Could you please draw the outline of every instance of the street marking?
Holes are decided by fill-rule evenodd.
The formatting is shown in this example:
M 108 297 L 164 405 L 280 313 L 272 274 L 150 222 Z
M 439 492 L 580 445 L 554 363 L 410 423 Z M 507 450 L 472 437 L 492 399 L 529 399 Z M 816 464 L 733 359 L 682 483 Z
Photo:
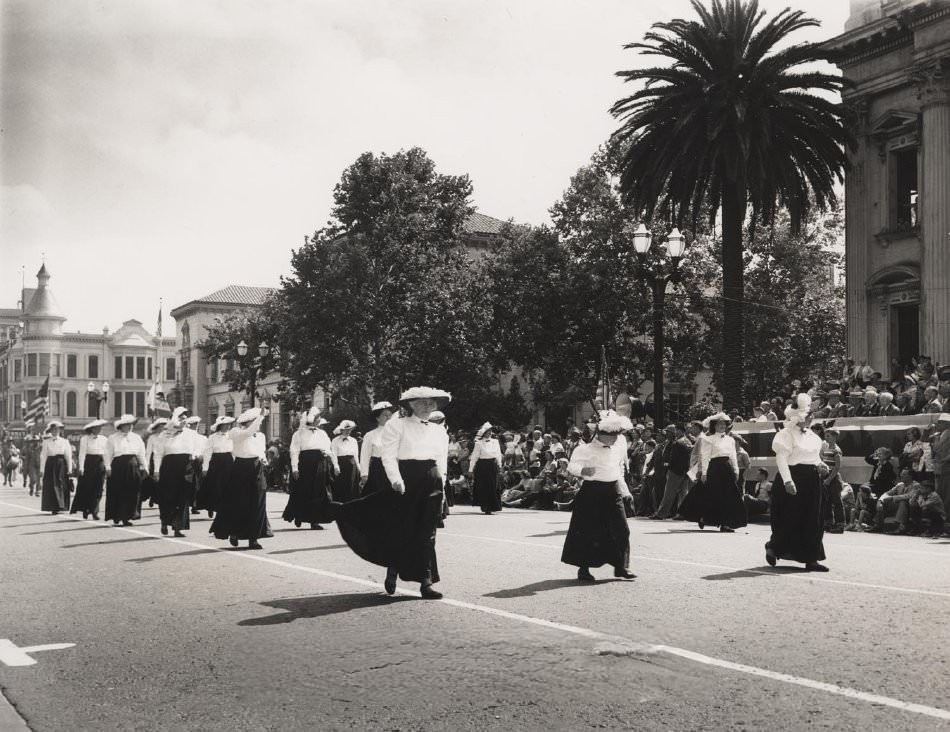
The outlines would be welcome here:
M 23 647 L 19 647 L 10 640 L 4 638 L 0 638 L 0 661 L 7 666 L 26 666 L 33 665 L 38 662 L 28 654 L 45 651 L 66 649 L 76 646 L 72 643 L 59 643 L 38 645 Z
M 637 554 L 632 559 L 731 571 L 736 572 L 740 571 L 755 574 L 814 582 L 819 582 L 870 589 L 891 591 L 939 597 L 950 598 L 950 593 L 927 590 L 830 579 L 814 576 L 814 573 L 788 574 L 781 574 L 769 571 L 733 567 L 721 565 L 647 556 Z M 562 549 L 561 545 L 555 545 L 491 537 L 455 533 L 442 530 L 437 535 L 454 537 L 475 539 L 550 549 Z
M 441 604 L 474 611 L 608 643 L 630 649 L 631 655 L 664 653 L 702 664 L 791 684 L 943 720 L 950 720 L 950 711 L 938 708 L 865 692 L 855 689 L 720 659 L 677 647 L 659 644 L 645 644 L 591 629 L 557 622 L 478 604 L 443 598 Z M 234 558 L 261 562 L 379 590 L 384 586 L 376 582 L 245 552 L 235 552 L 228 549 L 170 537 L 156 537 L 173 544 L 213 550 Z M 144 536 L 155 536 L 142 531 L 126 527 L 114 527 L 118 530 Z M 397 587 L 397 593 L 419 598 L 419 592 Z M 37 509 L 32 509 L 15 504 L 0 502 L 1 505 L 43 513 Z M 534 546 L 549 547 L 554 546 L 525 542 L 513 542 Z M 54 644 L 68 647 L 74 644 Z M 82 517 L 76 517 L 75 521 L 83 521 Z

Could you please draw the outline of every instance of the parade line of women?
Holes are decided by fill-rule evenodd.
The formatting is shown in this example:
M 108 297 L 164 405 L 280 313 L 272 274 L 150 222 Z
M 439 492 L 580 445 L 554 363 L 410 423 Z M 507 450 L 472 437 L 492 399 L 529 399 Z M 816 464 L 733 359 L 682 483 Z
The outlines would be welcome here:
M 428 386 L 406 390 L 398 400 L 405 416 L 390 402 L 379 402 L 371 408 L 378 427 L 366 434 L 361 448 L 350 435 L 355 423 L 342 421 L 332 441 L 322 428 L 326 423 L 315 406 L 303 414 L 290 446 L 292 478 L 283 520 L 315 530 L 334 520 L 346 544 L 361 558 L 386 569 L 384 590 L 393 595 L 398 579 L 419 584 L 424 600 L 443 597 L 433 586 L 440 580 L 436 549 L 436 531 L 443 525 L 449 442 L 441 410 L 451 401 L 451 394 Z M 195 430 L 200 420 L 178 407 L 169 419 L 158 419 L 149 426 L 147 445 L 131 430 L 137 418 L 126 414 L 114 422 L 116 432 L 107 439 L 99 433 L 106 422 L 98 419 L 85 426 L 79 449 L 78 484 L 71 511 L 97 520 L 104 482 L 106 497 L 105 520 L 128 526 L 139 517 L 143 500 L 158 505 L 162 533 L 183 537 L 193 511 L 206 510 L 213 519 L 209 533 L 235 547 L 245 540 L 249 549 L 262 549 L 259 539 L 273 537 L 266 511 L 265 440 L 258 430 L 266 413 L 255 407 L 237 417 L 218 417 L 206 439 Z M 610 565 L 616 578 L 631 581 L 629 529 L 623 501 L 630 498 L 624 475 L 626 456 L 624 433 L 633 429 L 630 419 L 610 411 L 601 413 L 591 441 L 574 448 L 567 470 L 581 479 L 560 561 L 577 567 L 578 582 L 595 582 L 591 568 Z M 812 400 L 803 393 L 785 412 L 785 424 L 772 443 L 783 484 L 773 491 L 771 539 L 766 545 L 766 559 L 773 567 L 779 559 L 804 563 L 811 571 L 828 571 L 824 565 L 821 476 L 828 470 L 820 455 L 822 440 L 810 430 Z M 745 524 L 743 506 L 735 490 L 736 448 L 727 432 L 729 417 L 721 413 L 708 419 L 709 432 L 700 442 L 699 480 L 684 502 L 683 513 L 701 526 L 711 523 L 728 532 Z M 71 448 L 60 434 L 62 423 L 51 421 L 41 452 L 42 510 L 56 514 L 69 508 L 68 476 L 72 471 Z M 496 487 L 501 454 L 488 422 L 479 429 L 471 469 L 475 478 L 475 502 L 486 515 L 500 509 Z

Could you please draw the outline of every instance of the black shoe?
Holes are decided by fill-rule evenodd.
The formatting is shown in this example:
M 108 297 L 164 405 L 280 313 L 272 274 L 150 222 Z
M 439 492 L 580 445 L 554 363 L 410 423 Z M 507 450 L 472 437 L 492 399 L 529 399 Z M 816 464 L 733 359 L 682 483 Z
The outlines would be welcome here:
M 313 530 L 322 530 L 325 528 L 322 526 L 318 523 L 311 523 L 309 527 Z
M 626 568 L 614 568 L 614 577 L 618 578 L 629 579 L 635 579 L 637 576 Z
M 230 536 L 229 538 L 229 542 L 232 547 L 238 547 L 238 540 L 236 536 Z
M 420 588 L 420 594 L 422 599 L 433 600 L 443 599 L 443 594 L 434 589 L 431 585 L 422 585 Z
M 119 526 L 119 520 L 114 520 L 112 525 L 116 527 Z
M 209 519 L 213 519 L 214 517 L 214 513 L 216 513 L 212 510 L 208 510 L 207 513 Z
M 701 530 L 703 530 L 705 526 L 704 520 L 701 519 L 697 522 L 700 529 Z
M 388 595 L 393 595 L 396 590 L 396 576 L 390 577 L 388 574 L 384 582 L 384 589 Z
M 726 526 L 720 526 L 718 531 L 725 533 L 734 533 L 734 529 L 730 527 Z
M 55 510 L 51 512 L 51 515 L 57 515 L 61 512 L 57 511 L 59 510 Z
M 182 531 L 176 529 L 174 532 L 174 537 L 177 538 L 184 538 L 187 536 L 181 532 Z
M 588 568 L 584 567 L 579 569 L 577 573 L 577 577 L 578 581 L 585 582 L 596 582 L 595 578 L 590 572 Z
M 164 535 L 168 535 L 168 526 L 164 524 L 162 524 L 161 529 L 161 534 Z
M 130 521 L 123 521 L 122 524 L 124 526 L 133 526 L 133 523 Z
M 93 513 L 92 516 L 95 521 L 101 520 L 100 519 L 99 514 L 97 513 Z
M 665 520 L 666 517 L 661 516 L 657 514 L 653 514 L 648 517 L 648 518 L 652 520 Z
M 772 548 L 768 545 L 766 545 L 766 560 L 769 565 L 773 567 L 777 565 L 776 564 L 777 558 Z
M 200 512 L 200 510 L 196 508 L 192 508 L 191 510 L 191 514 L 193 515 L 201 513 Z
M 302 524 L 303 523 L 299 520 L 295 520 L 294 523 L 294 524 L 296 528 L 300 528 Z
M 829 568 L 816 562 L 811 562 L 806 564 L 806 569 L 809 571 L 824 572 L 828 572 Z
M 249 550 L 258 550 L 263 549 L 262 545 L 259 542 L 255 541 L 250 541 L 248 547 Z
M 88 518 L 88 513 L 87 511 L 83 511 L 83 518 L 84 520 Z

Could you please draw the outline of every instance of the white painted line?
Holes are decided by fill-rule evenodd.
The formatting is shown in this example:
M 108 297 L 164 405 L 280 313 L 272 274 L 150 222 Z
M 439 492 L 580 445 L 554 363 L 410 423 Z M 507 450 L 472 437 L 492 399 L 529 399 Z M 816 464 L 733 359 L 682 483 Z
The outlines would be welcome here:
M 0 662 L 7 666 L 15 667 L 35 665 L 38 662 L 28 654 L 32 653 L 51 650 L 59 650 L 74 647 L 75 644 L 69 643 L 62 643 L 38 645 L 23 647 L 19 647 L 10 640 L 4 638 L 0 638 Z
M 623 637 L 610 635 L 595 630 L 548 620 L 478 604 L 444 598 L 440 604 L 474 611 L 608 643 L 628 649 L 631 655 L 664 653 L 707 665 L 778 681 L 943 720 L 950 720 L 950 711 L 865 692 L 859 690 L 728 661 L 667 645 L 638 643 Z M 375 589 L 382 589 L 382 585 L 373 581 L 295 564 L 248 552 L 234 552 L 227 549 L 169 537 L 154 537 L 174 544 L 218 551 L 233 558 L 253 560 Z M 154 536 L 145 532 L 118 526 L 117 530 L 139 535 Z M 36 509 L 0 502 L 1 505 L 42 513 Z M 418 596 L 418 592 L 396 588 L 400 594 Z M 552 546 L 523 542 L 516 542 L 536 546 Z M 82 517 L 75 517 L 75 521 L 83 521 Z
M 867 589 L 882 590 L 913 594 L 950 598 L 950 593 L 935 591 L 832 579 L 816 576 L 812 573 L 790 574 L 781 574 L 769 571 L 741 568 L 683 560 L 668 559 L 636 554 L 631 557 L 635 562 L 639 560 L 675 564 L 736 572 L 744 572 L 782 578 L 856 587 Z M 561 549 L 562 545 L 556 545 L 456 533 L 444 531 L 439 531 L 439 536 L 445 536 L 474 539 L 549 549 Z

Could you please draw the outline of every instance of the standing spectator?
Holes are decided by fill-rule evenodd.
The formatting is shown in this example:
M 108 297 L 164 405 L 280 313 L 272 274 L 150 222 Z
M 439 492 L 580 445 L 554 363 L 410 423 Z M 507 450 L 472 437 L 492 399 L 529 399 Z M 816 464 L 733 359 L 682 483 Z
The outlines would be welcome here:
M 950 413 L 943 413 L 939 416 L 936 428 L 938 430 L 931 439 L 933 467 L 936 491 L 945 506 L 950 504 Z
M 674 505 L 679 505 L 685 496 L 689 486 L 689 480 L 686 474 L 689 470 L 692 445 L 686 436 L 686 428 L 682 423 L 667 426 L 666 431 L 670 437 L 665 445 L 662 461 L 666 469 L 666 477 L 664 493 L 659 508 L 650 518 L 660 520 L 668 518 L 674 509 Z
M 909 518 L 912 533 L 922 533 L 922 519 L 927 519 L 930 524 L 930 536 L 937 538 L 942 536 L 946 517 L 945 505 L 938 494 L 934 490 L 934 482 L 928 479 L 921 483 L 918 491 L 909 501 Z
M 751 460 L 747 448 L 747 443 L 739 434 L 732 434 L 733 438 L 736 442 L 736 454 L 739 471 L 737 479 L 737 485 L 741 496 L 745 493 L 745 482 L 747 470 L 751 465 Z
M 873 468 L 868 484 L 873 494 L 879 497 L 892 488 L 896 482 L 896 474 L 891 459 L 892 454 L 889 448 L 880 447 L 864 459 Z
M 906 441 L 903 449 L 898 459 L 900 469 L 908 469 L 914 471 L 918 471 L 918 466 L 922 466 L 923 455 L 924 451 L 924 444 L 921 438 L 921 431 L 916 427 L 911 427 L 905 434 Z
M 823 480 L 823 485 L 826 495 L 827 508 L 824 513 L 825 530 L 830 533 L 843 533 L 846 520 L 841 496 L 842 488 L 840 477 L 840 469 L 842 453 L 841 448 L 836 444 L 839 434 L 837 430 L 829 428 L 824 431 L 824 439 L 820 455 L 822 460 L 829 469 L 829 473 Z

